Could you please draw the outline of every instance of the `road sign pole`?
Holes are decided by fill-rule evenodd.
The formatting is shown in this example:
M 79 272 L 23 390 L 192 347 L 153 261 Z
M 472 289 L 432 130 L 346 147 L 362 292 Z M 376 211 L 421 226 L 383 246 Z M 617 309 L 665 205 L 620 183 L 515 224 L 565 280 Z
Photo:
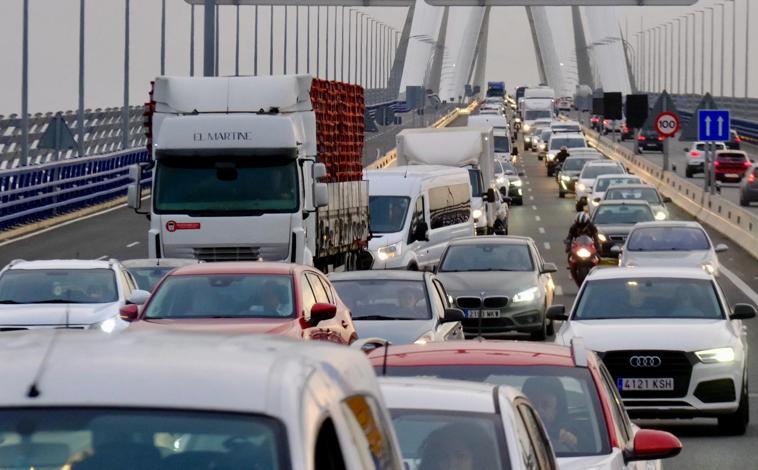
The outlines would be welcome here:
M 663 159 L 662 164 L 664 173 L 669 171 L 669 151 L 670 147 L 669 142 L 672 137 L 665 136 L 663 142 Z M 667 99 L 662 99 L 662 112 L 668 112 Z
M 710 160 L 709 155 L 711 147 L 711 143 L 706 141 L 705 146 L 704 155 L 704 193 L 709 193 L 710 175 Z

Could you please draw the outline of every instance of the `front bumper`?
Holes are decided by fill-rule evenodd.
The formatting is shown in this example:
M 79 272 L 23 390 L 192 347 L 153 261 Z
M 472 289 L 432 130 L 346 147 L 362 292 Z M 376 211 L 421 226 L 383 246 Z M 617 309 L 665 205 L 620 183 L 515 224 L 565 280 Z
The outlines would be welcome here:
M 545 313 L 540 303 L 535 302 L 532 302 L 521 305 L 509 305 L 500 309 L 492 309 L 500 311 L 500 318 L 466 318 L 461 322 L 463 327 L 464 333 L 467 338 L 481 336 L 487 338 L 496 338 L 512 332 L 521 332 L 528 333 L 540 330 L 543 324 Z M 467 317 L 472 309 L 463 309 Z M 538 301 L 543 303 L 543 298 Z
M 577 180 L 573 179 L 569 180 L 568 181 L 562 178 L 559 178 L 559 182 L 558 183 L 561 191 L 565 192 L 574 193 L 575 191 L 576 184 Z

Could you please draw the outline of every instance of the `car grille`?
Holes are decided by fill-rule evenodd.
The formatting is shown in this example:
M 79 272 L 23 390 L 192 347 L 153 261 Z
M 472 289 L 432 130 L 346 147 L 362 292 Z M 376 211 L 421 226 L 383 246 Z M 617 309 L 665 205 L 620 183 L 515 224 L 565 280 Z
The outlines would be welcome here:
M 730 379 L 721 379 L 719 380 L 713 380 L 699 383 L 694 393 L 695 396 L 701 401 L 705 403 L 732 402 L 735 401 L 736 397 L 735 389 L 733 381 Z
M 483 307 L 486 308 L 497 309 L 504 308 L 508 303 L 508 297 L 486 297 L 483 301 Z
M 695 359 L 684 352 L 674 351 L 639 350 L 637 351 L 609 351 L 603 355 L 603 361 L 615 380 L 622 378 L 674 378 L 674 389 L 670 391 L 620 391 L 622 398 L 674 398 L 687 396 L 692 369 Z M 631 358 L 636 356 L 655 356 L 661 359 L 661 365 L 657 367 L 633 367 L 630 363 Z
M 459 297 L 455 300 L 459 308 L 468 309 L 474 309 L 481 308 L 481 304 L 482 302 L 480 298 L 472 297 Z

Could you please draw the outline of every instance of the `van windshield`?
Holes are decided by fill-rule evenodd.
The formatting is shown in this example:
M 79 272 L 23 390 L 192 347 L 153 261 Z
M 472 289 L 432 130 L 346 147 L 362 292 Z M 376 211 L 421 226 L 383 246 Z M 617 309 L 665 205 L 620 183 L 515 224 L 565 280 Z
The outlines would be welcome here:
M 187 157 L 161 158 L 156 165 L 155 178 L 154 206 L 157 213 L 179 213 L 199 216 L 236 215 L 245 215 L 265 213 L 291 213 L 297 211 L 299 205 L 297 164 L 295 160 L 282 158 L 269 158 L 261 159 L 253 157 L 226 159 L 210 157 Z
M 510 142 L 509 137 L 505 136 L 494 136 L 494 142 L 495 152 L 500 153 L 510 153 Z
M 526 121 L 531 121 L 539 119 L 550 118 L 552 117 L 552 112 L 549 110 L 526 110 L 524 117 Z
M 370 196 L 369 201 L 370 229 L 372 233 L 378 234 L 385 233 L 395 233 L 401 231 L 405 224 L 406 216 L 410 201 L 410 198 L 402 196 Z

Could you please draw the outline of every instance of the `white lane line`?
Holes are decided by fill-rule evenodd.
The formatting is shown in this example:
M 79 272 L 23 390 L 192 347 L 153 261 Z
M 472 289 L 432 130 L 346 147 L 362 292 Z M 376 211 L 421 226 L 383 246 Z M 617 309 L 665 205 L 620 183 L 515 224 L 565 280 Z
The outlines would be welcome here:
M 532 202 L 534 199 L 534 197 L 533 196 L 529 196 L 529 198 Z
M 545 234 L 545 229 L 543 227 L 539 227 L 538 230 L 540 234 Z
M 749 286 L 745 283 L 734 273 L 730 270 L 723 266 L 720 266 L 720 271 L 755 304 L 758 305 L 758 294 Z
M 557 296 L 562 296 L 563 294 L 563 290 L 561 286 L 559 285 L 555 285 L 554 290 L 554 295 Z
M 528 192 L 532 192 L 532 188 L 527 188 Z
M 758 398 L 758 393 L 754 393 L 756 392 L 752 393 L 749 393 L 749 397 L 752 398 Z
M 550 250 L 551 248 L 551 246 L 549 242 L 544 242 L 543 245 L 545 249 L 546 250 Z
M 140 244 L 140 242 L 138 241 L 136 241 L 126 245 L 126 248 L 131 248 L 135 246 Z
M 109 255 L 105 255 L 101 256 L 95 259 L 99 260 L 103 260 L 107 258 L 108 256 Z
M 532 207 L 532 209 L 536 211 L 537 210 L 538 210 L 537 206 L 535 205 L 530 206 Z
M 535 216 L 535 220 L 539 222 L 540 220 L 541 222 L 541 217 L 539 216 Z

